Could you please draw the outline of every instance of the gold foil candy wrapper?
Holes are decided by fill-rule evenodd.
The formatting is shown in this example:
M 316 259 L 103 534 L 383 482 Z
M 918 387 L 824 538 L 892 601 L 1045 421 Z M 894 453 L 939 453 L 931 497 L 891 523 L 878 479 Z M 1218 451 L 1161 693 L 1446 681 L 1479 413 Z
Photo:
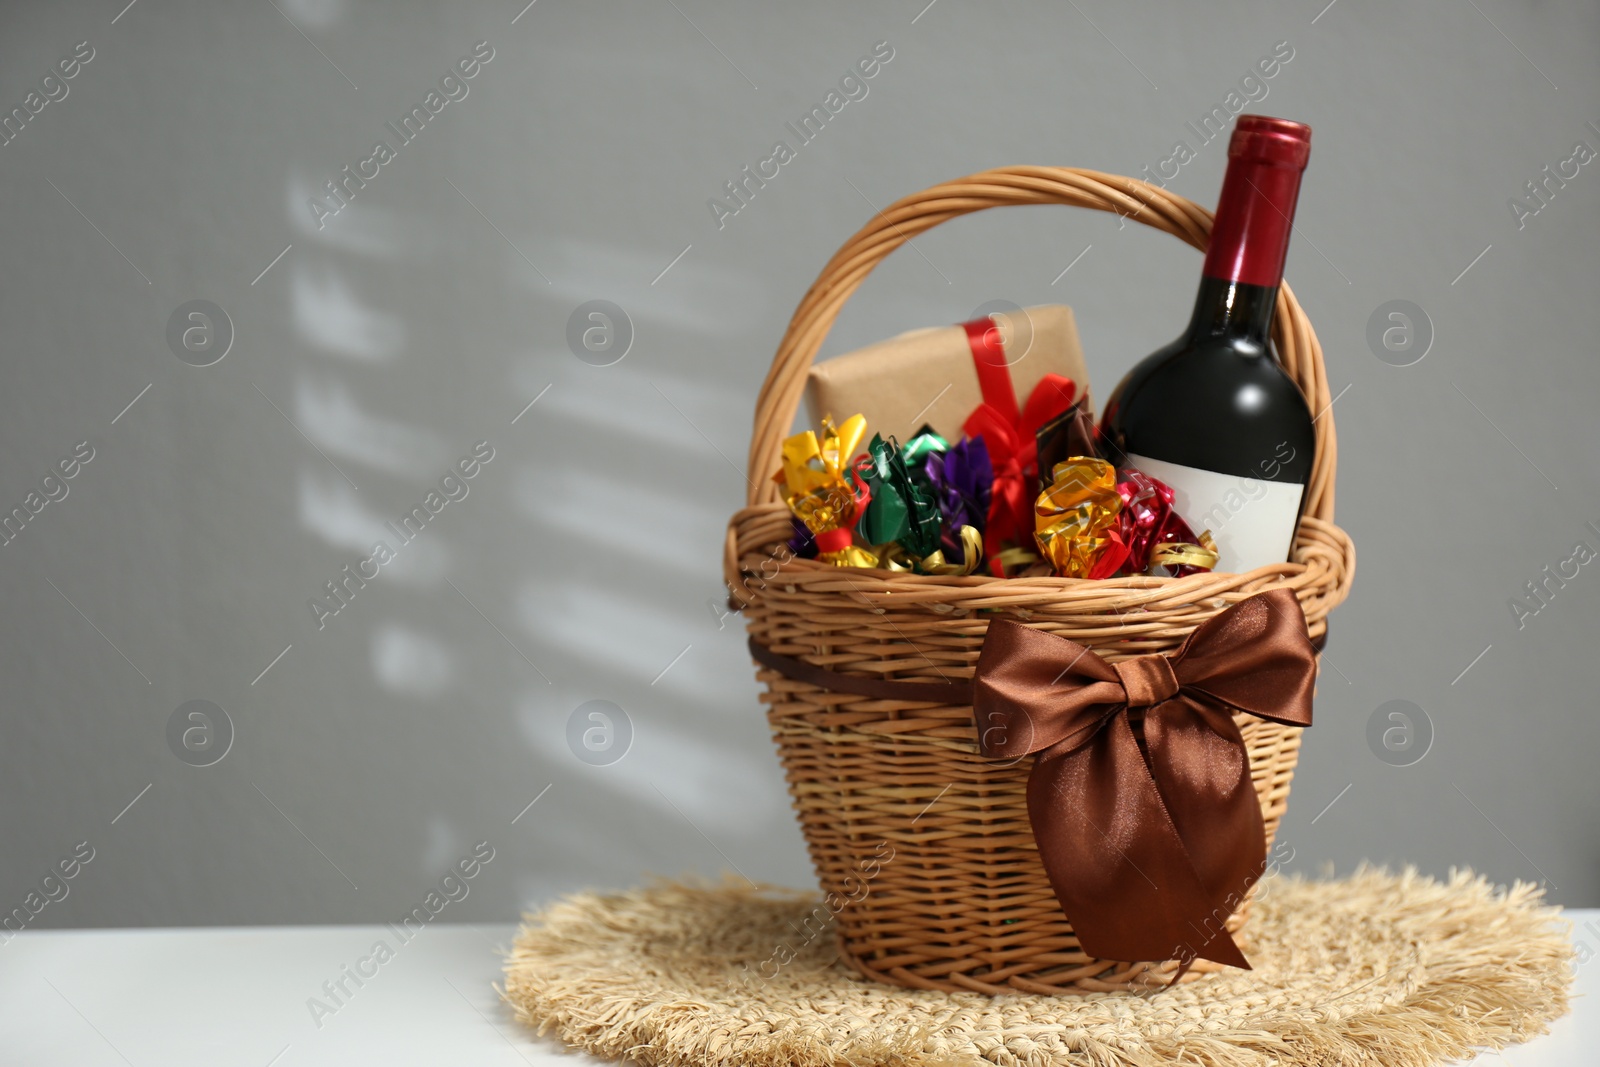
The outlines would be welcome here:
M 866 421 L 861 415 L 854 415 L 836 428 L 830 419 L 823 419 L 823 437 L 809 430 L 785 439 L 782 448 L 782 468 L 778 476 L 790 511 L 803 522 L 818 543 L 819 559 L 840 566 L 877 567 L 877 555 L 854 544 L 852 532 L 867 490 L 855 472 L 852 461 L 866 433 Z
M 1038 496 L 1035 506 L 1035 539 L 1040 551 L 1059 576 L 1077 578 L 1102 578 L 1115 573 L 1127 556 L 1127 549 L 1118 532 L 1118 517 L 1123 503 L 1117 491 L 1116 470 L 1110 462 L 1086 457 L 1073 457 L 1054 466 L 1049 486 Z
M 1197 543 L 1166 542 L 1158 543 L 1153 547 L 1150 559 L 1151 564 L 1171 567 L 1193 567 L 1208 571 L 1215 567 L 1219 559 L 1216 543 L 1211 536 L 1209 530 L 1204 530 L 1197 537 Z
M 876 548 L 879 559 L 877 566 L 896 572 L 910 572 L 931 575 L 965 576 L 974 573 L 982 561 L 983 538 L 974 526 L 962 525 L 957 535 L 963 550 L 963 563 L 948 562 L 941 548 L 923 557 L 915 557 L 896 541 Z

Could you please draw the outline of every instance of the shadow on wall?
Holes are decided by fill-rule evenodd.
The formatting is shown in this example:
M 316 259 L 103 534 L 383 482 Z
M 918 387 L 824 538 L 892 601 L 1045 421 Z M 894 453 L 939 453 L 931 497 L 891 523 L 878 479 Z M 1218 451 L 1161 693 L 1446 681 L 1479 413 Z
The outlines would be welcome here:
M 492 826 L 505 836 L 515 885 L 499 880 L 511 905 L 592 882 L 624 884 L 645 872 L 728 867 L 706 841 L 734 854 L 788 814 L 762 723 L 747 695 L 748 675 L 715 670 L 719 632 L 704 604 L 721 589 L 719 546 L 727 513 L 742 502 L 749 400 L 706 355 L 761 316 L 763 297 L 754 281 L 690 263 L 677 264 L 671 293 L 649 284 L 660 268 L 660 252 L 538 236 L 487 197 L 448 194 L 451 218 L 395 214 L 369 198 L 354 201 L 319 229 L 305 207 L 317 186 L 301 177 L 287 191 L 296 237 L 287 290 L 297 350 L 290 363 L 287 411 L 312 445 L 295 474 L 299 524 L 328 549 L 328 579 L 306 608 L 307 626 L 358 629 L 368 649 L 369 678 L 344 680 L 365 716 L 412 725 L 427 742 L 384 761 L 416 768 L 415 780 L 378 782 L 365 817 L 396 822 L 374 830 L 412 858 L 398 866 L 423 887 Z M 598 293 L 620 300 L 637 334 L 622 361 L 602 367 L 567 350 L 567 317 Z M 454 288 L 450 323 L 392 295 L 417 286 L 419 279 Z M 579 708 L 598 699 L 614 709 L 603 723 Z M 522 806 L 549 783 L 555 791 L 533 815 Z M 456 310 L 462 286 L 478 316 Z M 579 751 L 598 737 L 617 751 Z M 406 795 L 398 805 L 380 802 L 385 790 Z M 384 743 L 407 744 L 404 729 Z

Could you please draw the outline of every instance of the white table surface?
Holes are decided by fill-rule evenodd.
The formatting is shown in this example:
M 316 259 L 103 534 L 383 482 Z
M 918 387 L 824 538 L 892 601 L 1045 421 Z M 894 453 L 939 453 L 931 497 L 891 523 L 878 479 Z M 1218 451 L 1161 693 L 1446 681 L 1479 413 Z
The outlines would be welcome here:
M 0 946 L 0 1063 L 7 1065 L 105 1067 L 311 1067 L 315 1065 L 515 1065 L 590 1067 L 601 1062 L 535 1036 L 512 1019 L 493 989 L 511 925 L 441 925 L 420 931 L 359 988 L 344 980 L 352 995 L 331 1015 L 314 1022 L 307 998 L 323 995 L 322 985 L 368 954 L 377 938 L 397 941 L 385 927 L 277 927 L 23 932 Z M 1547 1067 L 1592 1067 L 1600 1061 L 1599 956 L 1579 968 L 1574 1009 L 1543 1038 L 1473 1062 Z M 1600 910 L 1572 911 L 1578 938 L 1600 952 Z

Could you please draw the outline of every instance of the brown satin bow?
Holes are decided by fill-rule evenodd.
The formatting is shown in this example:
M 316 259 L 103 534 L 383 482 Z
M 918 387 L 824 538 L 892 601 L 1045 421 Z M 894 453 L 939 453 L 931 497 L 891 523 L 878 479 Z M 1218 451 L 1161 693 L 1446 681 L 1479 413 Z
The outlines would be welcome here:
M 1145 655 L 1113 665 L 1073 641 L 1002 619 L 991 622 L 974 677 L 974 704 L 981 751 L 988 757 L 1017 759 L 1036 753 L 1028 785 L 1028 812 L 1043 864 L 1084 951 L 1097 958 L 1131 962 L 1203 958 L 1247 969 L 1249 964 L 1223 925 L 1264 870 L 1266 845 L 1262 817 L 1242 736 L 1231 715 L 1237 710 L 1287 725 L 1310 726 L 1316 661 L 1302 610 L 1292 592 L 1279 589 L 1247 598 L 1199 626 L 1173 656 Z

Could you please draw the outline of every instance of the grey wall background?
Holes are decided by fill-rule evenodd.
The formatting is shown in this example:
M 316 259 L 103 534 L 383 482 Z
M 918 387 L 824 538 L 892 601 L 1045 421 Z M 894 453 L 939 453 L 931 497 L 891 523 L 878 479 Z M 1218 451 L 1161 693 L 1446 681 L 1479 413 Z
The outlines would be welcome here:
M 942 179 L 1009 162 L 1062 163 L 1132 174 L 1155 163 L 1280 40 L 1294 51 L 1254 110 L 1310 121 L 1317 136 L 1288 273 L 1326 344 L 1341 446 L 1339 518 L 1360 546 L 1355 595 L 1336 615 L 1320 699 L 1283 832 L 1301 872 L 1373 861 L 1544 882 L 1558 903 L 1600 905 L 1600 714 L 1594 695 L 1600 564 L 1584 565 L 1521 625 L 1508 601 L 1600 535 L 1595 221 L 1600 164 L 1589 163 L 1520 228 L 1507 200 L 1600 135 L 1600 11 L 1587 3 L 1102 5 L 908 3 L 795 5 L 484 3 L 433 6 L 291 0 L 235 5 L 116 0 L 96 5 L 9 4 L 0 18 L 0 105 L 10 110 L 81 40 L 95 56 L 0 154 L 0 313 L 7 345 L 0 405 L 0 504 L 12 508 L 85 439 L 95 456 L 0 553 L 6 609 L 0 616 L 0 907 L 12 909 L 82 840 L 95 855 L 34 926 L 378 921 L 409 910 L 480 840 L 496 855 L 446 919 L 502 918 L 564 890 L 733 866 L 753 879 L 810 882 L 737 624 L 717 625 L 723 522 L 742 502 L 750 407 L 788 315 L 825 259 L 877 206 Z M 1102 396 L 1131 361 L 1174 335 L 1186 317 L 1201 257 L 1161 235 L 1101 215 L 1035 208 L 960 219 L 888 261 L 846 312 L 825 349 L 833 354 L 914 326 L 960 321 L 986 300 L 1072 303 Z M 894 59 L 746 208 L 719 228 L 706 204 L 881 40 Z M 495 459 L 321 631 L 307 604 L 482 439 Z M 306 201 L 357 161 L 481 39 L 495 51 L 469 88 L 319 230 Z M 568 350 L 568 317 L 594 298 L 625 308 L 636 336 L 621 363 L 592 367 Z M 236 336 L 220 363 L 191 367 L 167 345 L 168 317 L 197 298 L 221 305 Z M 1392 299 L 1416 302 L 1432 323 L 1426 359 L 1393 367 L 1368 348 L 1368 318 Z M 192 699 L 224 708 L 235 736 L 220 762 L 196 768 L 168 747 L 168 720 Z M 612 701 L 631 721 L 631 747 L 607 767 L 582 763 L 568 744 L 568 719 L 590 700 Z M 1369 719 L 1394 699 L 1420 707 L 1433 733 L 1425 759 L 1393 767 L 1368 746 Z M 1172 188 L 1210 204 L 1224 164 L 1221 142 L 1202 147 Z

